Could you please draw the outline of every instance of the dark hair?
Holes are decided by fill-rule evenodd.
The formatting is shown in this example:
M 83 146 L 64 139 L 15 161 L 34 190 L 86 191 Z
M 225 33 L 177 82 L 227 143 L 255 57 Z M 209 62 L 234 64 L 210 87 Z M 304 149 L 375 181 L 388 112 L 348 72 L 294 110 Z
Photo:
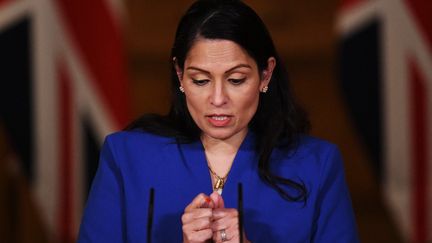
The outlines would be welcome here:
M 249 129 L 256 134 L 256 144 L 259 157 L 259 175 L 262 180 L 279 192 L 282 197 L 290 201 L 305 201 L 308 194 L 303 183 L 279 176 L 270 170 L 270 157 L 275 147 L 283 147 L 293 150 L 300 135 L 308 131 L 309 123 L 303 110 L 295 103 L 289 85 L 287 73 L 276 51 L 269 33 L 259 16 L 248 6 L 240 1 L 232 0 L 197 0 L 188 10 L 179 23 L 171 53 L 171 61 L 175 56 L 177 65 L 182 69 L 188 52 L 198 38 L 231 40 L 241 46 L 256 61 L 260 75 L 267 66 L 267 62 L 270 57 L 274 57 L 277 63 L 268 87 L 268 92 L 260 95 L 257 111 L 249 124 Z M 126 129 L 133 129 L 140 128 L 159 135 L 174 137 L 179 141 L 185 143 L 195 141 L 200 137 L 201 131 L 194 122 L 187 108 L 184 94 L 179 91 L 179 82 L 173 63 L 171 73 L 172 100 L 169 114 L 164 116 L 152 114 L 146 115 L 130 124 Z M 283 188 L 287 186 L 297 192 L 291 194 Z

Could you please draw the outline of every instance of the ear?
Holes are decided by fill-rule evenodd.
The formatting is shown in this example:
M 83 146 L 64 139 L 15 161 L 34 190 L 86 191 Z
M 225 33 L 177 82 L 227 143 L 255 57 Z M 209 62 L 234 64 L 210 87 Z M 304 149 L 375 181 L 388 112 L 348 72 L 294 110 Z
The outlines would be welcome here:
M 180 83 L 180 85 L 181 87 L 181 83 L 183 79 L 183 73 L 182 69 L 178 66 L 177 59 L 175 56 L 173 59 L 173 64 L 176 71 L 177 76 Z
M 273 57 L 269 57 L 269 58 L 267 61 L 267 65 L 266 69 L 263 70 L 262 75 L 260 87 L 260 90 L 263 90 L 264 87 L 268 86 L 272 76 L 274 68 L 275 68 L 276 64 L 276 59 Z

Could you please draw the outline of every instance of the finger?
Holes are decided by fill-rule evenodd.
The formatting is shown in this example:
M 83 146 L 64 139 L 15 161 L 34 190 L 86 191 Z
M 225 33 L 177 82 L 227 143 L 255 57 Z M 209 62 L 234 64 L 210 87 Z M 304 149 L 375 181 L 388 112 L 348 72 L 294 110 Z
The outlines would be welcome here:
M 222 241 L 221 235 L 220 232 L 216 233 L 213 233 L 213 237 L 212 238 L 215 243 L 223 242 L 226 243 L 238 243 L 240 242 L 240 238 L 238 230 L 236 231 L 228 230 L 230 231 L 226 231 L 226 236 L 227 240 L 226 241 Z M 250 242 L 247 238 L 245 233 L 243 230 L 243 242 L 245 242 L 250 243 Z
M 193 220 L 193 221 L 186 224 L 183 224 L 182 228 L 184 233 L 191 232 L 200 231 L 206 229 L 210 229 L 211 221 L 211 219 L 209 218 L 200 218 Z
M 205 201 L 201 206 L 201 208 L 212 208 L 210 209 L 214 208 L 214 204 L 210 197 L 206 197 L 205 200 Z
M 213 233 L 210 229 L 206 229 L 204 230 L 188 233 L 184 233 L 184 236 L 185 242 L 204 242 L 212 238 L 213 234 Z
M 211 199 L 214 204 L 214 208 L 224 208 L 224 201 L 221 195 L 215 191 L 216 192 L 213 192 L 210 196 Z
M 197 208 L 199 209 L 194 209 L 184 213 L 182 216 L 182 222 L 183 224 L 188 223 L 196 219 L 205 217 L 212 218 L 212 209 L 208 208 Z
M 214 232 L 220 231 L 220 230 L 229 228 L 234 227 L 238 228 L 238 219 L 236 218 L 230 218 L 226 217 L 218 220 L 214 221 L 211 222 L 210 227 Z
M 185 212 L 187 212 L 193 209 L 200 208 L 204 206 L 208 206 L 211 202 L 211 200 L 208 196 L 203 193 L 201 193 L 197 195 L 192 201 L 185 209 Z
M 227 241 L 223 242 L 226 243 L 236 243 L 240 242 L 240 240 L 239 236 L 236 236 L 232 238 Z
M 234 218 L 238 218 L 238 213 L 237 209 L 231 208 L 215 208 L 217 209 L 213 209 L 213 213 L 212 216 L 214 220 L 217 220 L 226 217 Z
M 212 238 L 214 242 L 233 242 L 238 242 L 239 236 L 239 231 L 234 228 L 228 228 L 226 229 L 225 230 L 225 240 L 223 241 L 222 236 L 222 230 L 216 231 L 218 232 L 213 232 L 213 236 Z

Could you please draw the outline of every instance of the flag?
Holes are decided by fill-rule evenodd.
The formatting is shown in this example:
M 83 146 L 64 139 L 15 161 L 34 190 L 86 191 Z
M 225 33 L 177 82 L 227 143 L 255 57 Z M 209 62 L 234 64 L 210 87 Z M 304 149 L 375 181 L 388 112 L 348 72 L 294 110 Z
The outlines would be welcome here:
M 342 4 L 338 21 L 338 30 L 341 37 L 340 49 L 341 75 L 341 84 L 349 107 L 364 140 L 368 145 L 374 157 L 376 173 L 380 178 L 386 202 L 402 234 L 407 242 L 432 242 L 432 84 L 432 0 L 344 0 Z
M 55 242 L 73 242 L 76 236 L 83 208 L 92 178 L 97 166 L 98 149 L 106 135 L 125 126 L 128 118 L 128 87 L 121 29 L 123 12 L 121 2 L 117 0 L 0 0 L 0 124 L 5 128 L 7 139 L 16 154 L 23 174 L 25 174 L 43 220 L 49 229 L 51 240 Z

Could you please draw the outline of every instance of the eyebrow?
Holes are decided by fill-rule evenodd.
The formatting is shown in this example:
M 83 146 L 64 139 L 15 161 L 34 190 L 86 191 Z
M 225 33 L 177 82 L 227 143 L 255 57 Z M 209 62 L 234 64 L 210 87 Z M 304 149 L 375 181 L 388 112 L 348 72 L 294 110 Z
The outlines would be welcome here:
M 238 68 L 244 67 L 247 68 L 252 69 L 252 67 L 250 65 L 246 64 L 241 64 L 237 65 L 233 67 L 226 71 L 224 72 L 227 73 L 228 73 Z M 210 72 L 206 70 L 196 67 L 192 66 L 191 66 L 186 69 L 188 70 L 195 70 L 206 73 L 206 74 L 210 74 Z

